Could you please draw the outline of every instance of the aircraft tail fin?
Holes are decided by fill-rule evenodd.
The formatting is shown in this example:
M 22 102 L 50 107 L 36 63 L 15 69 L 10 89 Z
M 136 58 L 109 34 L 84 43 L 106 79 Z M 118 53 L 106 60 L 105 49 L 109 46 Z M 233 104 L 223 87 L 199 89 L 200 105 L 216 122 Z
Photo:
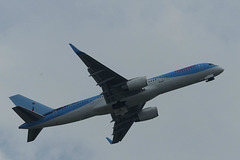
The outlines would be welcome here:
M 27 142 L 29 142 L 34 141 L 43 128 L 38 128 L 36 129 L 28 129 L 28 135 Z
M 12 109 L 27 123 L 33 122 L 39 120 L 43 118 L 44 116 L 40 114 L 34 112 L 20 106 L 17 106 Z M 28 129 L 28 135 L 27 142 L 29 142 L 34 141 L 43 128 L 37 128 L 35 129 Z
M 46 106 L 40 103 L 18 94 L 18 95 L 11 96 L 10 99 L 16 106 L 16 107 L 11 108 L 27 123 L 28 123 L 40 120 L 40 119 L 44 118 L 44 114 L 53 110 L 53 109 Z M 28 129 L 28 135 L 27 142 L 29 142 L 34 141 L 39 134 L 43 128 L 37 128 L 33 129 Z M 20 127 L 21 129 L 21 126 Z
M 44 105 L 40 103 L 23 96 L 19 94 L 17 95 L 11 96 L 10 99 L 16 106 L 21 106 L 21 107 L 33 112 L 37 113 L 41 115 L 42 115 L 53 110 L 53 109 Z

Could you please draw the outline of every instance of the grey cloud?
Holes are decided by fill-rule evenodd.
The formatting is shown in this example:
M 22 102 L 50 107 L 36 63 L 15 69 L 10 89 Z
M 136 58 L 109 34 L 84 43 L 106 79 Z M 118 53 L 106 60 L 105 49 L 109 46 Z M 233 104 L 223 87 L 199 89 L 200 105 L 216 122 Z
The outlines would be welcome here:
M 107 1 L 44 1 L 34 2 L 25 0 L 23 1 L 1 1 L 0 14 L 1 23 L 0 36 L 0 99 L 2 110 L 0 114 L 0 157 L 5 160 L 12 159 L 92 159 L 146 159 L 150 157 L 158 159 L 238 159 L 240 143 L 238 139 L 240 134 L 239 117 L 240 112 L 238 95 L 240 78 L 239 73 L 239 23 L 238 19 L 240 2 L 236 1 L 176 1 Z M 11 110 L 13 106 L 8 97 L 14 94 L 20 93 L 54 108 L 95 95 L 101 92 L 100 88 L 96 87 L 94 81 L 89 77 L 85 66 L 72 51 L 68 45 L 69 41 L 75 45 L 117 72 L 128 78 L 145 75 L 151 77 L 165 73 L 185 66 L 203 62 L 212 62 L 223 66 L 226 71 L 213 82 L 198 84 L 162 95 L 149 102 L 145 106 L 158 106 L 160 116 L 154 120 L 134 125 L 121 143 L 111 146 L 106 142 L 105 137 L 111 135 L 112 128 L 110 115 L 94 118 L 68 125 L 44 129 L 34 143 L 26 143 L 26 131 L 16 129 L 23 121 Z

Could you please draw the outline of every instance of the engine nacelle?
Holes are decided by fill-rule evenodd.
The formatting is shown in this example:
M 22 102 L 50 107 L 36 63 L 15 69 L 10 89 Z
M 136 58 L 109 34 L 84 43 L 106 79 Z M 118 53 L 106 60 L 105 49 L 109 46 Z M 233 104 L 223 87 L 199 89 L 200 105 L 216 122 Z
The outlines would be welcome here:
M 158 112 L 157 107 L 149 107 L 142 110 L 142 111 L 138 113 L 137 119 L 134 121 L 137 122 L 144 121 L 152 119 L 158 116 Z
M 140 77 L 134 78 L 130 80 L 126 83 L 127 84 L 123 86 L 123 89 L 128 89 L 129 91 L 133 91 L 140 90 L 145 87 L 147 86 L 147 79 L 145 75 L 144 77 Z

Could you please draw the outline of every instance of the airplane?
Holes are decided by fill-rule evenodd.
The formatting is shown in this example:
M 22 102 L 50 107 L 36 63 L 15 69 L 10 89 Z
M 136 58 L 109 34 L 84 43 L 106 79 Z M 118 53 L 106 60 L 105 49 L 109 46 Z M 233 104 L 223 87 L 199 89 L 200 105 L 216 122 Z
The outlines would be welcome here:
M 89 76 L 93 78 L 102 89 L 102 93 L 93 97 L 86 99 L 55 109 L 46 106 L 34 100 L 32 100 L 19 94 L 9 97 L 10 99 L 16 106 L 12 108 L 25 122 L 25 123 L 19 126 L 19 129 L 28 129 L 28 133 L 27 142 L 34 141 L 43 128 L 52 126 L 61 125 L 74 122 L 101 115 L 110 114 L 114 123 L 113 132 L 113 139 L 106 137 L 110 144 L 115 144 L 121 141 L 125 136 L 133 124 L 135 122 L 139 122 L 152 119 L 158 116 L 158 111 L 156 106 L 143 108 L 146 102 L 161 94 L 177 89 L 193 84 L 204 81 L 209 82 L 224 71 L 223 67 L 209 63 L 204 63 L 193 65 L 165 74 L 148 79 L 144 76 L 136 77 L 137 78 L 127 79 L 102 64 L 87 54 L 81 51 L 71 44 L 69 44 L 72 49 L 88 68 Z

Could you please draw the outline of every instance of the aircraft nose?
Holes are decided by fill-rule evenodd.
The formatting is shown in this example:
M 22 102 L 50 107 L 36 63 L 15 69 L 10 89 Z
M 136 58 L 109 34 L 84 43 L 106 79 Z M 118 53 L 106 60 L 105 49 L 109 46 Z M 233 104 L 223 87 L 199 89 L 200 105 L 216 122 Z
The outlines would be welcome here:
M 217 75 L 221 74 L 224 70 L 222 67 L 218 66 L 217 69 Z
M 219 66 L 219 70 L 221 74 L 224 70 L 223 68 Z

